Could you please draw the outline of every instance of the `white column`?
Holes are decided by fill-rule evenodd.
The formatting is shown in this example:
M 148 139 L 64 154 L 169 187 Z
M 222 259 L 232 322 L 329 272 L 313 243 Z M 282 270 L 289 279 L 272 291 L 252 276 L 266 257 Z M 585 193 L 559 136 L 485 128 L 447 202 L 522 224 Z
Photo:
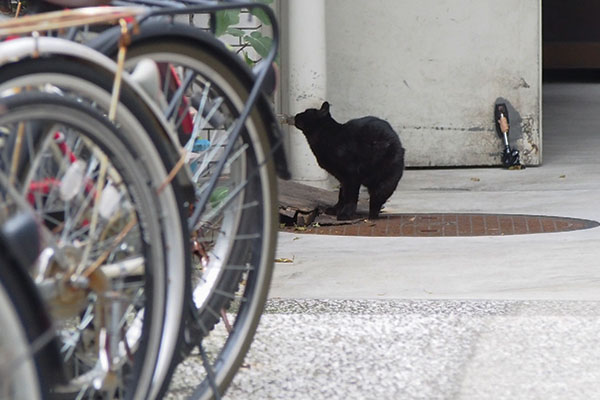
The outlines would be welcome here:
M 325 0 L 289 0 L 288 6 L 289 52 L 288 86 L 289 90 L 289 112 L 292 116 L 308 108 L 319 108 L 326 99 L 326 59 Z M 302 132 L 291 126 L 290 131 L 288 160 L 293 179 L 299 181 L 316 186 L 328 187 L 328 174 L 318 166 Z

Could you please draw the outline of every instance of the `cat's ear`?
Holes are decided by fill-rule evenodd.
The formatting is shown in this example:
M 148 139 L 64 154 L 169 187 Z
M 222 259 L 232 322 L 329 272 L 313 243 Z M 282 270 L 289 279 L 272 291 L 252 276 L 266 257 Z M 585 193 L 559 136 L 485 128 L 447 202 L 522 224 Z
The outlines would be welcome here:
M 328 102 L 326 100 L 322 105 L 320 111 L 321 114 L 325 115 L 329 113 L 330 106 Z

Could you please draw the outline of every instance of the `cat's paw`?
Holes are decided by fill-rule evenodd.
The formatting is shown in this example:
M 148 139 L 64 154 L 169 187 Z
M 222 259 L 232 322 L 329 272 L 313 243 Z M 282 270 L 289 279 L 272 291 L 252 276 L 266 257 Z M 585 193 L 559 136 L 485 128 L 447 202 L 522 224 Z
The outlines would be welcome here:
M 370 212 L 369 215 L 368 219 L 370 220 L 374 220 L 379 218 L 379 212 Z
M 338 214 L 337 216 L 337 220 L 342 221 L 350 220 L 355 219 L 354 215 L 350 214 Z

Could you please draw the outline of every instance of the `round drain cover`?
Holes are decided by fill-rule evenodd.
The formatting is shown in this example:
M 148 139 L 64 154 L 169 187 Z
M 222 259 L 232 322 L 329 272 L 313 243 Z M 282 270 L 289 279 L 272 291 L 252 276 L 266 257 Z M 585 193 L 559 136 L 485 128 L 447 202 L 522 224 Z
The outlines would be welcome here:
M 499 214 L 440 214 L 410 214 L 382 215 L 376 220 L 358 220 L 345 223 L 340 221 L 330 225 L 316 225 L 305 227 L 282 227 L 283 231 L 298 233 L 334 235 L 395 237 L 393 236 L 427 237 L 487 236 L 515 235 L 562 232 L 586 229 L 597 227 L 600 223 L 590 220 L 550 216 Z

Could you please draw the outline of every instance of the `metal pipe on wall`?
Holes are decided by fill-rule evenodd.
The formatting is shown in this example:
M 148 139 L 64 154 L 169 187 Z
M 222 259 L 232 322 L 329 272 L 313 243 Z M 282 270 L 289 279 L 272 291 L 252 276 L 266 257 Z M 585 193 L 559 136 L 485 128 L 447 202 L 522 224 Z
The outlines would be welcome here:
M 325 14 L 325 0 L 292 0 L 287 3 L 288 15 L 288 72 L 287 76 L 288 98 L 288 111 L 292 116 L 308 108 L 318 108 L 326 98 L 326 37 Z M 303 134 L 292 126 L 290 130 L 288 160 L 293 179 L 319 187 L 329 187 L 328 174 L 318 166 Z

